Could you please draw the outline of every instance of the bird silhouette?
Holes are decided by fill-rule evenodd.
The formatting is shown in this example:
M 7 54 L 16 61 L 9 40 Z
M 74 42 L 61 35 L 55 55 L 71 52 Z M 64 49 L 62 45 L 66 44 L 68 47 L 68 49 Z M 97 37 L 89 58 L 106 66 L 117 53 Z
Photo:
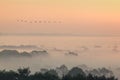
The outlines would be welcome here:
M 31 20 L 21 19 L 17 19 L 17 22 L 21 23 L 19 22 L 30 23 L 42 23 L 46 24 L 49 23 L 47 24 L 54 23 L 52 24 L 63 23 L 59 20 L 57 21 L 55 20 Z

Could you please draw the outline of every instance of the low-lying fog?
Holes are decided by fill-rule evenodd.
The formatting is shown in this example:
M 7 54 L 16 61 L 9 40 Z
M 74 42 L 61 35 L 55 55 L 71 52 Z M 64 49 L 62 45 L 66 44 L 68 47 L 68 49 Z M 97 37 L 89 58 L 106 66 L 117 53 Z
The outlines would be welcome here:
M 95 68 L 100 68 L 105 67 L 113 71 L 114 73 L 117 77 L 120 76 L 120 62 L 119 64 L 120 58 L 120 38 L 118 37 L 95 37 L 53 37 L 23 37 L 17 37 L 13 36 L 15 37 L 4 37 L 0 38 L 1 41 L 0 42 L 1 43 L 0 48 L 0 67 L 1 71 L 3 69 L 10 70 L 17 69 L 21 67 L 30 67 L 31 71 L 33 72 L 38 71 L 42 68 L 49 68 L 47 69 L 54 68 L 60 66 L 64 64 L 69 68 L 70 68 L 83 64 L 85 64 L 90 67 Z M 13 55 L 14 55 L 13 57 L 8 55 L 9 53 L 10 49 L 14 51 L 11 53 L 15 52 Z M 3 56 L 3 52 L 7 54 L 7 55 Z M 16 57 L 14 54 L 18 54 L 17 55 Z M 40 53 L 41 54 L 36 54 L 36 53 Z M 20 45 L 23 44 L 25 45 Z
M 55 48 L 51 49 L 43 50 L 21 51 L 23 50 L 1 50 L 0 55 L 0 68 L 1 70 L 5 69 L 8 70 L 12 70 L 17 69 L 21 67 L 30 67 L 31 71 L 34 72 L 38 71 L 42 68 L 46 68 L 48 69 L 57 67 L 63 64 L 65 64 L 69 69 L 76 66 L 83 64 L 85 64 L 90 67 L 95 68 L 100 68 L 105 67 L 113 71 L 116 76 L 118 77 L 120 75 L 119 62 L 119 52 L 118 50 L 116 54 L 114 54 L 114 51 L 109 50 L 109 54 L 107 51 L 106 54 L 102 54 L 100 49 L 97 49 L 93 50 L 93 49 L 86 51 L 88 50 L 83 50 L 77 51 L 79 50 L 72 51 L 66 50 L 62 50 Z M 103 52 L 105 53 L 104 50 Z

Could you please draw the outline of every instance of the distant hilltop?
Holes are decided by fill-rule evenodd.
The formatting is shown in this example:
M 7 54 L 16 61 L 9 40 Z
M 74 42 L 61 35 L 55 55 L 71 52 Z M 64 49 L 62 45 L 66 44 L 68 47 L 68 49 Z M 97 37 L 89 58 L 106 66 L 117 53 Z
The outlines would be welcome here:
M 1 58 L 5 58 L 8 57 L 6 58 L 17 57 L 32 57 L 42 55 L 47 55 L 48 53 L 48 52 L 44 50 L 38 51 L 34 50 L 30 52 L 25 52 L 27 51 L 21 52 L 16 51 L 18 50 L 3 50 L 0 52 L 0 56 Z

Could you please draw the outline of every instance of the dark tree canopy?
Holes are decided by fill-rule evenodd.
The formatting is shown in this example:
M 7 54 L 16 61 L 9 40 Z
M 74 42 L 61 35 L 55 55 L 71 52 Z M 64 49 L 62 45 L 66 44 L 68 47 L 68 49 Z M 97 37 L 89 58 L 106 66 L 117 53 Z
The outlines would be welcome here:
M 15 71 L 9 70 L 11 71 L 1 70 L 0 73 L 0 80 L 118 80 L 113 76 L 109 77 L 101 76 L 100 77 L 91 75 L 92 74 L 86 75 L 85 74 L 82 70 L 75 67 L 76 68 L 71 69 L 68 74 L 64 76 L 61 78 L 59 78 L 55 70 L 50 70 L 45 73 L 37 72 L 33 74 L 31 74 L 31 72 L 29 68 L 21 68 L 16 71 Z M 78 72 L 75 72 L 76 71 Z

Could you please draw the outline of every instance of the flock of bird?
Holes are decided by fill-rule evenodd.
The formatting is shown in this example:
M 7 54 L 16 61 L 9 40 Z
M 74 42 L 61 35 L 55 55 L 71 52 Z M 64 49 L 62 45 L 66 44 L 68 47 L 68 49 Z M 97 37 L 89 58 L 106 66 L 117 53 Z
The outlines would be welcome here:
M 49 21 L 45 20 L 26 20 L 18 19 L 17 22 L 28 23 L 40 23 L 43 24 L 41 23 L 47 24 L 45 23 L 51 24 L 49 23 L 59 24 L 63 22 L 59 21 L 53 21 L 47 20 Z

